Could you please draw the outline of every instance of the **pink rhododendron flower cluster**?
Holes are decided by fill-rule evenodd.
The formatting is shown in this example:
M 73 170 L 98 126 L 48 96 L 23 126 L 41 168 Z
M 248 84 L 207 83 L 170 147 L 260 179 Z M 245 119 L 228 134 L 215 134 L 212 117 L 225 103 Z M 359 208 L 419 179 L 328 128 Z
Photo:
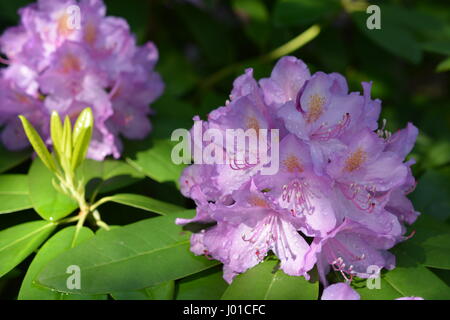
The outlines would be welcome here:
M 27 117 L 44 137 L 48 137 L 48 123 L 49 115 L 54 109 L 61 115 L 75 119 L 81 110 L 91 106 L 95 119 L 95 127 L 88 157 L 102 161 L 108 154 L 119 158 L 122 147 L 119 135 L 132 139 L 142 139 L 152 130 L 148 117 L 151 111 L 148 105 L 161 95 L 164 86 L 159 74 L 153 70 L 158 58 L 158 52 L 154 44 L 150 42 L 141 47 L 136 45 L 136 41 L 125 19 L 106 16 L 106 9 L 102 0 L 41 0 L 19 10 L 21 21 L 18 26 L 7 29 L 0 38 L 0 49 L 6 58 L 0 61 L 7 66 L 0 71 L 0 125 L 3 129 L 1 138 L 7 149 L 18 150 L 27 147 L 28 143 L 17 116 L 21 114 Z
M 212 164 L 194 164 L 186 168 L 180 180 L 182 193 L 196 202 L 197 214 L 192 220 L 177 219 L 178 225 L 193 222 L 210 223 L 214 225 L 191 236 L 191 250 L 196 254 L 219 260 L 224 264 L 224 278 L 230 283 L 234 276 L 260 263 L 271 250 L 280 260 L 280 268 L 289 275 L 309 277 L 308 272 L 316 265 L 322 282 L 327 285 L 326 275 L 333 268 L 349 280 L 355 275 L 368 278 L 368 266 L 390 269 L 395 267 L 395 257 L 387 250 L 405 239 L 405 225 L 413 223 L 418 215 L 406 195 L 413 190 L 415 183 L 410 167 L 414 162 L 404 160 L 414 145 L 419 130 L 411 124 L 392 135 L 378 125 L 381 106 L 381 100 L 371 98 L 371 83 L 362 83 L 363 93 L 349 91 L 346 80 L 341 74 L 317 72 L 311 75 L 306 65 L 296 57 L 284 57 L 278 61 L 269 78 L 254 80 L 251 68 L 236 79 L 229 100 L 226 105 L 211 112 L 202 124 L 204 129 L 278 129 L 280 133 L 279 156 L 279 171 L 273 175 L 264 175 L 254 168 L 260 165 Z

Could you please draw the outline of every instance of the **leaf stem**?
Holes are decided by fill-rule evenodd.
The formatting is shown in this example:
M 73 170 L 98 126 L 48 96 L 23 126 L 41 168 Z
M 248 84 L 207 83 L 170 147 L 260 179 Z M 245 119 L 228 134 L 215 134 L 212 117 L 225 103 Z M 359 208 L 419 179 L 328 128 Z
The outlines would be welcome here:
M 231 74 L 237 70 L 249 65 L 257 63 L 262 63 L 271 61 L 293 52 L 310 42 L 319 35 L 321 28 L 318 24 L 314 24 L 296 37 L 279 47 L 268 53 L 256 58 L 240 62 L 235 63 L 225 67 L 204 80 L 200 85 L 200 88 L 203 90 L 207 89 L 213 86 L 222 79 Z
M 85 212 L 81 211 L 80 210 L 79 217 L 76 227 L 75 233 L 71 244 L 71 248 L 75 247 L 75 244 L 78 237 L 80 231 L 83 226 L 86 219 L 90 211 Z
M 108 224 L 107 225 L 104 221 L 100 220 L 95 222 L 97 223 L 96 224 L 101 228 L 107 230 L 105 231 L 109 231 L 111 229 Z
M 94 202 L 98 195 L 102 184 L 98 185 L 100 186 L 97 186 L 92 194 L 89 202 L 92 203 Z
M 106 230 L 109 231 L 110 229 L 109 225 L 105 223 L 105 222 L 101 220 L 101 218 L 100 214 L 98 210 L 95 210 L 91 212 L 93 213 L 92 215 L 94 218 L 97 226 Z
M 308 43 L 318 36 L 321 30 L 320 26 L 317 24 L 315 24 L 290 41 L 265 55 L 261 56 L 258 60 L 261 62 L 265 62 L 277 59 L 294 51 L 295 51 Z
M 78 214 L 77 216 L 64 219 L 57 222 L 59 224 L 65 224 L 77 221 L 81 218 L 80 217 Z
M 102 198 L 90 206 L 90 210 L 93 212 L 94 211 L 100 206 L 105 203 L 111 200 L 111 197 L 104 197 Z

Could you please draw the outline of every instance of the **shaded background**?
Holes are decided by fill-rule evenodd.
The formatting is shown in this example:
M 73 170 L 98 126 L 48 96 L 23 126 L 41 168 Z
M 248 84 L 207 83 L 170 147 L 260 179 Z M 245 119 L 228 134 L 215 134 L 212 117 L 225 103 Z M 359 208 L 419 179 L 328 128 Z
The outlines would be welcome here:
M 151 39 L 157 46 L 161 55 L 156 70 L 160 72 L 166 84 L 166 90 L 163 96 L 153 104 L 156 114 L 152 119 L 154 130 L 151 138 L 168 138 L 174 129 L 192 127 L 192 117 L 197 114 L 205 117 L 209 111 L 223 105 L 231 90 L 233 79 L 244 72 L 246 67 L 253 67 L 256 79 L 269 76 L 276 59 L 259 59 L 293 39 L 315 23 L 322 28 L 318 36 L 301 48 L 295 48 L 289 53 L 304 60 L 312 71 L 340 72 L 347 78 L 351 91 L 361 91 L 361 81 L 374 81 L 372 97 L 383 100 L 382 118 L 388 119 L 386 129 L 393 132 L 404 127 L 409 120 L 419 128 L 420 134 L 412 155 L 418 162 L 412 169 L 420 184 L 410 198 L 414 201 L 416 210 L 430 214 L 444 223 L 450 224 L 450 39 L 450 4 L 448 0 L 436 1 L 370 1 L 381 6 L 381 30 L 367 30 L 366 25 L 367 14 L 359 9 L 363 1 L 335 0 L 238 0 L 232 1 L 212 0 L 106 0 L 108 14 L 126 18 L 140 45 Z M 160 185 L 147 180 L 134 185 L 129 191 L 146 189 L 148 193 L 157 198 L 186 206 L 192 205 L 180 195 L 173 183 Z M 19 0 L 0 0 L 0 31 L 18 23 L 17 9 L 33 1 Z M 23 275 L 19 268 L 0 281 L 0 298 L 13 298 Z M 142 219 L 142 213 L 132 213 L 128 208 L 126 218 L 117 208 L 108 223 L 123 224 Z M 19 216 L 0 216 L 0 230 L 22 221 L 28 221 L 35 213 L 29 212 Z M 441 278 L 450 283 L 450 271 L 434 270 Z M 29 166 L 28 162 L 12 171 L 26 173 Z M 128 143 L 128 152 L 141 143 Z M 24 271 L 30 260 L 23 262 Z

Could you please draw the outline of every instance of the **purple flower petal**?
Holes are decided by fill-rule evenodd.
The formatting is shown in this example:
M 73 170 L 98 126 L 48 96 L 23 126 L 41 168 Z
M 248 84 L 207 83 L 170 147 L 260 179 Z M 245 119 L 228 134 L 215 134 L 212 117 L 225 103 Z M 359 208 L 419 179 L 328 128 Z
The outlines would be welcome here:
M 360 300 L 360 295 L 346 283 L 338 283 L 329 286 L 325 288 L 322 294 L 321 300 Z

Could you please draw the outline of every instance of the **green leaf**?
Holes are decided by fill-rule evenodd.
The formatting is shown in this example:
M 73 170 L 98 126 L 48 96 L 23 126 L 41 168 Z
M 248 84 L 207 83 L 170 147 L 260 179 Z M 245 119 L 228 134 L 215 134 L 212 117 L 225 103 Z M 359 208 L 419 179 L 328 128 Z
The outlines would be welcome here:
M 436 71 L 438 72 L 442 72 L 449 71 L 450 69 L 450 57 L 448 57 L 448 58 L 439 63 L 440 64 L 436 67 Z
M 414 204 L 414 206 L 417 211 L 425 213 L 434 217 L 435 218 L 443 221 L 450 217 L 450 186 L 448 182 L 450 178 L 450 168 L 435 170 L 427 170 L 427 172 L 419 178 L 416 190 L 412 193 L 410 197 Z
M 77 170 L 77 175 L 85 181 L 87 185 L 87 192 L 88 196 L 93 190 L 97 190 L 101 194 L 110 192 L 130 185 L 137 182 L 145 177 L 145 175 L 125 162 L 117 160 L 111 160 L 97 161 L 89 159 L 85 159 Z
M 267 21 L 269 15 L 263 1 L 259 0 L 232 0 L 232 8 L 240 14 L 245 14 L 254 19 L 260 21 Z
M 414 224 L 412 227 L 416 232 L 412 238 L 398 245 L 396 249 L 408 254 L 416 262 L 421 265 L 434 268 L 450 270 L 450 228 L 426 214 L 422 214 Z
M 431 267 L 450 270 L 450 233 L 442 234 L 436 235 L 425 240 L 421 242 L 422 248 L 425 252 L 425 259 L 422 264 L 428 267 Z
M 150 299 L 151 300 L 172 300 L 174 296 L 175 285 L 175 281 L 171 280 L 173 281 L 167 281 L 151 287 L 144 289 L 147 295 Z
M 420 45 L 408 28 L 398 23 L 395 16 L 383 11 L 381 7 L 381 29 L 368 29 L 366 23 L 368 16 L 365 12 L 354 12 L 352 15 L 354 21 L 361 32 L 378 45 L 390 53 L 405 59 L 412 63 L 417 64 L 421 60 L 422 56 L 421 46 Z
M 53 111 L 51 115 L 50 128 L 51 136 L 54 149 L 59 157 L 61 157 L 63 153 L 63 143 L 62 139 L 63 135 L 63 129 L 61 120 L 59 114 L 55 111 Z
M 32 207 L 29 197 L 28 186 L 28 179 L 26 175 L 12 174 L 10 175 L 0 175 L 0 214 L 9 213 L 23 210 L 28 209 Z
M 277 26 L 297 26 L 310 24 L 325 16 L 332 14 L 340 8 L 339 2 L 335 0 L 324 0 L 320 1 L 312 0 L 281 0 L 276 3 L 274 11 L 274 21 Z
M 13 152 L 6 150 L 2 143 L 0 143 L 0 173 L 4 172 L 22 163 L 29 158 L 30 158 L 31 152 L 30 150 L 19 151 L 17 152 Z
M 46 288 L 38 286 L 33 282 L 44 266 L 57 257 L 62 253 L 70 249 L 73 237 L 74 237 L 76 227 L 72 226 L 60 231 L 49 239 L 39 250 L 28 269 L 24 279 L 22 283 L 18 297 L 19 300 L 63 300 L 106 299 L 106 295 L 79 295 L 73 294 L 69 295 L 50 290 Z M 93 232 L 84 226 L 79 233 L 75 244 L 76 246 L 94 236 Z
M 407 296 L 419 296 L 425 299 L 449 299 L 450 293 L 448 289 L 448 285 L 426 266 L 431 266 L 448 267 L 450 251 L 448 248 L 450 228 L 434 219 L 426 214 L 422 214 L 413 226 L 417 231 L 415 235 L 410 239 L 398 245 L 392 250 L 396 257 L 396 268 L 381 275 L 381 288 L 369 290 L 366 286 L 366 280 L 360 279 L 353 282 L 352 285 L 360 294 L 362 299 L 367 299 L 371 300 L 376 299 L 394 299 Z
M 111 293 L 111 296 L 116 300 L 172 300 L 174 295 L 175 285 L 175 281 L 167 281 L 151 287 L 135 291 L 127 292 L 121 292 Z
M 164 92 L 164 96 L 157 100 L 154 104 L 159 104 L 160 100 L 169 97 L 179 96 L 189 91 L 194 87 L 198 80 L 198 76 L 195 72 L 191 64 L 185 56 L 181 52 L 170 50 L 160 57 L 161 59 L 156 67 L 158 72 L 160 72 L 164 80 L 166 86 Z M 168 120 L 177 120 L 175 119 L 165 119 Z
M 72 157 L 73 148 L 72 129 L 71 121 L 69 117 L 70 116 L 66 116 L 64 122 L 63 128 L 62 145 L 62 149 L 63 157 L 69 161 Z
M 56 166 L 53 159 L 48 150 L 45 144 L 37 132 L 28 120 L 24 116 L 19 116 L 26 134 L 29 140 L 35 151 L 44 164 L 52 171 L 56 171 Z
M 437 167 L 441 167 L 445 165 L 450 162 L 450 142 L 447 140 L 441 140 L 439 141 L 434 141 L 430 144 L 421 146 L 424 150 L 424 155 L 420 162 L 420 165 L 427 169 L 433 169 L 433 170 Z M 447 174 L 449 172 L 447 169 Z
M 135 194 L 117 194 L 112 196 L 104 198 L 105 200 L 129 206 L 163 215 L 167 215 L 182 211 L 185 209 L 169 203 L 166 203 L 158 200 L 141 195 Z
M 433 38 L 435 37 L 440 38 L 443 33 L 444 35 L 445 24 L 434 15 L 430 15 L 422 11 L 415 10 L 410 7 L 409 8 L 403 5 L 391 4 L 385 4 L 381 5 L 380 4 L 382 25 L 383 25 L 383 17 L 388 17 L 393 22 L 413 32 L 421 34 L 422 37 L 427 38 Z
M 428 268 L 434 273 L 450 287 L 450 270 L 438 269 L 432 268 Z
M 52 221 L 58 220 L 68 215 L 78 207 L 77 203 L 72 199 L 56 190 L 51 181 L 56 178 L 43 164 L 39 159 L 36 159 L 31 166 L 28 176 L 29 193 L 32 205 L 41 217 L 47 220 Z
M 422 46 L 423 49 L 428 51 L 445 55 L 450 55 L 450 41 L 428 41 L 430 42 L 423 43 Z
M 425 237 L 431 233 L 434 235 L 444 233 L 450 233 L 450 226 L 445 224 L 440 221 L 434 216 L 427 213 L 424 213 L 419 216 L 417 220 L 410 228 L 413 229 L 420 229 L 420 231 L 427 230 Z M 418 232 L 412 239 L 413 241 L 418 238 L 422 238 L 423 232 Z
M 381 299 L 390 300 L 407 296 L 418 296 L 428 299 L 448 299 L 449 293 L 447 284 L 440 279 L 437 275 L 425 266 L 431 266 L 448 267 L 450 259 L 449 241 L 450 229 L 446 226 L 438 222 L 426 214 L 422 214 L 413 226 L 417 233 L 410 239 L 396 246 L 393 250 L 396 256 L 397 262 L 397 268 L 382 274 L 380 289 L 367 289 L 365 279 L 356 280 L 351 284 L 358 292 L 363 300 L 372 300 Z M 446 285 L 447 289 L 443 289 Z
M 287 276 L 282 270 L 275 270 L 278 262 L 274 260 L 270 260 L 261 263 L 243 274 L 237 276 L 232 283 L 227 289 L 222 297 L 225 300 L 290 300 L 316 300 L 318 296 L 318 282 L 312 283 L 308 282 L 304 277 Z
M 172 148 L 177 143 L 167 140 L 154 140 L 149 148 L 143 151 L 137 151 L 135 155 L 127 158 L 127 162 L 131 165 L 145 174 L 149 177 L 158 182 L 174 182 L 178 184 L 178 180 L 185 165 L 178 165 L 174 164 L 171 158 Z
M 222 296 L 228 285 L 223 278 L 222 266 L 218 266 L 213 268 L 212 268 L 179 280 L 177 284 L 176 297 L 177 300 L 219 300 Z
M 175 280 L 205 270 L 219 263 L 200 256 L 195 256 L 190 250 L 190 233 L 185 231 L 174 223 L 174 216 L 152 218 L 102 233 L 61 255 L 47 266 L 38 277 L 39 283 L 55 290 L 69 293 L 74 291 L 66 287 L 66 276 L 65 272 L 67 265 L 79 265 L 81 272 L 81 288 L 78 292 L 84 294 L 96 294 L 116 292 L 131 291 L 149 287 L 165 281 Z M 185 218 L 192 217 L 193 211 L 186 211 L 176 215 Z
M 192 119 L 199 111 L 193 107 L 193 105 L 181 99 L 175 98 L 166 94 L 157 100 L 152 106 L 156 113 L 151 120 L 158 124 L 155 127 L 149 139 L 142 141 L 135 141 L 134 143 L 127 143 L 126 148 L 125 148 L 128 153 L 130 145 L 136 149 L 143 150 L 149 143 L 151 144 L 153 140 L 162 139 L 166 139 L 171 136 L 172 132 L 176 129 L 181 128 L 188 128 L 192 127 L 193 123 Z
M 450 299 L 450 291 L 448 288 L 447 284 L 431 271 L 425 267 L 417 263 L 417 261 L 409 256 L 408 252 L 399 246 L 393 250 L 397 260 L 395 269 L 386 273 L 385 278 L 387 282 L 404 296 L 418 296 L 428 300 Z
M 0 277 L 4 275 L 21 262 L 39 246 L 49 235 L 55 228 L 56 224 L 43 221 L 35 221 L 22 224 L 0 231 Z
M 383 274 L 380 280 L 380 288 L 369 289 L 366 284 L 367 279 L 359 279 L 357 278 L 352 281 L 352 286 L 360 295 L 362 300 L 392 300 L 405 296 L 393 287 L 390 283 L 386 281 Z M 375 279 L 370 279 L 371 281 L 375 281 Z
M 259 45 L 262 50 L 266 49 L 267 42 L 269 39 L 271 29 L 271 25 L 268 20 L 269 20 L 269 13 L 266 6 L 262 0 L 233 0 L 232 5 L 234 12 L 240 17 L 244 24 L 245 31 L 248 37 L 258 45 Z
M 103 229 L 104 228 L 100 228 L 94 233 L 97 235 L 104 233 L 107 233 L 112 230 L 119 228 L 121 228 L 121 226 L 117 225 L 109 225 L 109 230 Z
M 85 108 L 80 114 L 74 126 L 73 133 L 73 147 L 74 145 L 72 160 L 72 170 L 75 170 L 81 163 L 85 158 L 88 150 L 92 135 L 94 122 L 92 110 L 89 108 Z
M 185 24 L 185 30 L 191 33 L 194 39 L 200 48 L 203 55 L 211 65 L 218 66 L 222 66 L 232 62 L 236 54 L 233 40 L 231 32 L 226 24 L 221 23 L 210 14 L 205 11 L 192 6 L 178 6 L 174 8 L 176 9 L 179 17 Z

